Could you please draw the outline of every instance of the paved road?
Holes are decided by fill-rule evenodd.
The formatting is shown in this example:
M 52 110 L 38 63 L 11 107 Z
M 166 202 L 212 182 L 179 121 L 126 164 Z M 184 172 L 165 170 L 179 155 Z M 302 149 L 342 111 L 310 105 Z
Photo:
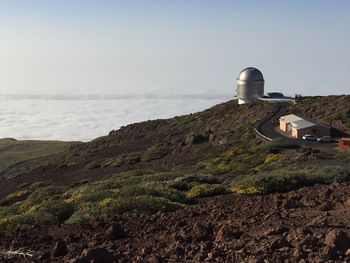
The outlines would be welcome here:
M 276 111 L 268 118 L 263 121 L 257 128 L 258 131 L 265 136 L 273 140 L 279 140 L 287 143 L 294 144 L 311 147 L 314 147 L 326 152 L 334 152 L 337 145 L 337 143 L 322 143 L 315 141 L 307 141 L 300 139 L 292 139 L 281 134 L 276 131 L 276 127 L 279 126 L 279 118 L 285 115 L 287 110 L 288 104 L 284 103 L 279 103 L 281 104 L 276 105 Z

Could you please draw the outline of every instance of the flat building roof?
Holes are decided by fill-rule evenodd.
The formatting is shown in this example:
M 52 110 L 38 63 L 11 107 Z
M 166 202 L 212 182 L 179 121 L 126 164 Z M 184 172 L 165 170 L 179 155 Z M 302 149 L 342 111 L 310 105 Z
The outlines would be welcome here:
M 293 128 L 297 130 L 298 130 L 310 127 L 316 126 L 318 124 L 302 119 L 292 122 L 291 123 Z
M 294 122 L 299 120 L 303 120 L 302 118 L 294 114 L 291 114 L 283 116 L 280 117 L 280 121 L 282 121 L 286 123 L 289 123 Z

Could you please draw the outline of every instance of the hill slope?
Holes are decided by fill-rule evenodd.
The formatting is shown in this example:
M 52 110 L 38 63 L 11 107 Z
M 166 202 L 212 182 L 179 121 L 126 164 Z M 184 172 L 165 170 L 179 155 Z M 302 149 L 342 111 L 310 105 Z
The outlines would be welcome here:
M 23 141 L 18 141 L 14 139 L 8 138 L 0 139 L 0 176 L 4 175 L 8 175 L 17 174 L 26 170 L 31 169 L 37 165 L 41 165 L 45 162 L 51 159 L 53 156 L 61 153 L 68 149 L 73 143 L 69 142 L 53 141 L 35 141 L 31 140 Z
M 340 154 L 335 151 L 323 152 L 317 148 L 273 142 L 266 143 L 255 137 L 252 129 L 258 122 L 275 109 L 275 105 L 261 102 L 251 106 L 239 105 L 233 100 L 215 106 L 202 112 L 163 120 L 150 121 L 129 125 L 88 143 L 72 145 L 68 150 L 44 165 L 12 177 L 0 177 L 0 232 L 10 237 L 0 242 L 0 247 L 6 250 L 11 246 L 35 250 L 41 261 L 58 260 L 73 258 L 80 254 L 84 248 L 103 247 L 115 252 L 93 252 L 96 260 L 102 260 L 97 254 L 102 253 L 102 257 L 118 257 L 123 263 L 133 259 L 143 263 L 145 258 L 151 262 L 162 262 L 166 260 L 196 260 L 200 262 L 209 257 L 208 262 L 224 260 L 248 260 L 249 251 L 253 251 L 263 259 L 269 259 L 273 253 L 277 262 L 281 258 L 310 256 L 310 260 L 333 258 L 340 259 L 345 257 L 345 248 L 330 249 L 330 245 L 325 245 L 323 250 L 314 250 L 315 246 L 304 248 L 301 240 L 286 242 L 283 238 L 294 231 L 295 226 L 306 223 L 300 218 L 324 216 L 322 211 L 338 211 L 331 214 L 336 217 L 324 230 L 303 230 L 302 238 L 312 239 L 318 247 L 324 241 L 326 232 L 332 230 L 332 224 L 345 223 L 337 227 L 347 235 L 349 214 L 343 214 L 348 184 L 311 188 L 310 194 L 302 190 L 295 192 L 298 188 L 320 184 L 340 183 L 350 180 L 350 154 Z M 322 97 L 306 98 L 286 110 L 323 122 L 326 113 L 316 115 L 307 109 L 311 107 L 318 109 L 328 103 L 335 110 L 343 111 L 350 110 L 350 105 L 344 103 L 350 96 Z M 217 237 L 220 226 L 225 221 L 229 227 L 247 224 L 253 229 L 246 229 L 245 235 L 232 234 L 237 241 L 232 242 L 232 237 L 219 243 Z M 329 205 L 323 198 L 312 205 L 312 196 L 334 191 L 338 186 L 342 189 Z M 283 228 L 270 237 L 260 232 L 267 230 L 260 224 Z M 65 241 L 57 244 L 50 260 L 51 239 Z M 38 229 L 44 229 L 37 242 L 33 244 L 31 238 Z M 232 196 L 232 192 L 238 194 L 259 195 L 267 193 L 267 197 Z M 219 197 L 211 201 L 201 198 L 228 193 L 228 197 Z M 92 221 L 94 226 L 90 232 L 81 224 Z M 337 128 L 346 130 L 347 114 Z M 301 203 L 297 202 L 303 194 L 311 197 Z M 195 235 L 208 232 L 212 233 L 196 240 Z M 259 241 L 266 243 L 260 252 L 258 246 Z M 15 235 L 19 243 L 9 244 Z M 164 221 L 175 223 L 162 228 Z M 269 202 L 275 202 L 279 210 L 275 210 Z M 174 239 L 160 240 L 170 234 Z M 177 225 L 177 218 L 182 218 L 184 222 Z M 50 224 L 63 224 L 59 227 L 49 227 Z M 122 235 L 118 221 L 126 233 Z M 264 216 L 271 211 L 271 220 Z M 74 241 L 83 239 L 81 246 Z M 202 227 L 200 221 L 210 222 Z M 284 222 L 282 226 L 276 226 L 278 221 Z M 59 249 L 66 248 L 56 254 L 55 249 Z M 275 194 L 290 191 L 287 195 Z M 182 238 L 175 233 L 184 233 Z M 296 209 L 290 213 L 285 209 Z M 154 240 L 151 245 L 147 240 Z M 126 239 L 118 239 L 127 235 Z M 174 244 L 182 245 L 174 248 Z M 155 246 L 163 243 L 162 247 Z

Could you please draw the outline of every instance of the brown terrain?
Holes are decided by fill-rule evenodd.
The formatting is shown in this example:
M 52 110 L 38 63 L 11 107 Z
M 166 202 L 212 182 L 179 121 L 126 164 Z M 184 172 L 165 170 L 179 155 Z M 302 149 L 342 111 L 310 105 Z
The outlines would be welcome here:
M 0 240 L 0 262 L 233 262 L 350 262 L 350 206 L 349 155 L 337 153 L 331 145 L 326 153 L 317 144 L 313 147 L 283 145 L 277 150 L 254 136 L 253 129 L 265 116 L 274 111 L 275 106 L 267 103 L 261 103 L 251 106 L 238 106 L 233 100 L 199 113 L 162 120 L 149 121 L 124 127 L 105 136 L 88 143 L 74 145 L 55 159 L 18 175 L 0 177 L 0 225 L 5 227 Z M 348 115 L 350 111 L 349 95 L 324 97 L 306 98 L 295 105 L 287 106 L 288 111 L 331 124 L 345 134 L 350 130 Z M 105 210 L 92 210 L 113 199 L 118 200 L 120 192 L 125 188 L 131 190 L 122 196 L 127 200 L 145 195 L 135 193 L 138 181 L 128 181 L 128 172 L 136 171 L 142 187 L 162 187 L 162 192 L 156 194 L 162 205 L 154 207 L 148 203 L 149 209 L 140 208 L 103 214 Z M 46 201 L 41 199 L 54 200 L 69 200 L 81 195 L 85 197 L 62 220 L 54 219 L 40 221 L 37 217 L 47 215 Z M 99 203 L 80 219 L 73 222 L 70 218 L 79 218 L 86 206 Z M 194 196 L 198 186 L 217 190 Z M 328 117 L 329 113 L 322 109 L 326 104 L 338 113 Z M 92 188 L 84 188 L 99 194 L 78 192 L 87 185 Z M 55 187 L 55 194 L 46 194 L 47 187 Z M 33 184 L 39 183 L 45 185 L 35 191 Z M 107 164 L 111 159 L 119 162 L 114 165 Z M 308 107 L 313 107 L 317 114 L 310 113 Z M 101 196 L 105 190 L 112 196 Z M 168 205 L 175 205 L 177 209 L 168 209 Z M 180 181 L 186 185 L 172 186 Z M 339 170 L 336 175 L 331 175 L 333 170 Z M 136 188 L 128 188 L 131 182 Z M 179 202 L 183 195 L 188 197 Z M 297 172 L 302 169 L 302 177 Z M 155 193 L 148 191 L 147 196 Z M 42 198 L 38 193 L 45 193 Z M 24 203 L 27 210 L 23 212 Z
M 21 252 L 31 254 L 34 262 L 93 262 L 140 262 L 299 262 L 303 259 L 307 262 L 323 262 L 337 260 L 341 262 L 350 262 L 350 183 L 339 184 L 311 187 L 288 193 L 258 196 L 249 196 L 227 195 L 204 200 L 199 204 L 169 213 L 143 214 L 134 214 L 116 217 L 103 221 L 94 221 L 83 224 L 54 226 L 44 227 L 16 232 L 13 237 L 1 240 L 2 245 L 15 249 L 21 248 Z M 18 262 L 24 258 L 19 256 L 1 262 Z

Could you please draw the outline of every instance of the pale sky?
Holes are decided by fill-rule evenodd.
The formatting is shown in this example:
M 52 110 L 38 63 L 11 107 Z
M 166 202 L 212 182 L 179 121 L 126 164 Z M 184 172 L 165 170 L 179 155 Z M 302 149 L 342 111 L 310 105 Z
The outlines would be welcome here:
M 221 94 L 229 96 L 234 93 L 235 80 L 240 70 L 248 66 L 255 66 L 263 72 L 266 82 L 266 91 L 280 91 L 290 95 L 297 93 L 308 95 L 349 94 L 350 73 L 350 1 L 297 0 L 289 1 L 270 1 L 180 0 L 114 0 L 0 0 L 0 94 L 149 94 L 173 95 L 184 94 Z

